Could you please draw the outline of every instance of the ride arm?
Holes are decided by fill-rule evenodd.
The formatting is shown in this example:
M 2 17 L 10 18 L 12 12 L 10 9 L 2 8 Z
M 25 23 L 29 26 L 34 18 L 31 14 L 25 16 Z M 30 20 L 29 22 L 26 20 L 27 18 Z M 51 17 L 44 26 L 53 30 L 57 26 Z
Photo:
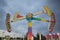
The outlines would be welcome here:
M 33 20 L 35 20 L 43 22 L 47 22 L 49 21 L 41 18 L 33 18 Z
M 23 18 L 17 18 L 12 20 L 11 22 L 21 21 L 22 20 L 26 19 L 26 17 L 21 17 Z
M 12 22 L 15 22 L 21 20 L 23 20 L 27 17 L 19 15 L 19 12 L 16 12 L 14 15 Z

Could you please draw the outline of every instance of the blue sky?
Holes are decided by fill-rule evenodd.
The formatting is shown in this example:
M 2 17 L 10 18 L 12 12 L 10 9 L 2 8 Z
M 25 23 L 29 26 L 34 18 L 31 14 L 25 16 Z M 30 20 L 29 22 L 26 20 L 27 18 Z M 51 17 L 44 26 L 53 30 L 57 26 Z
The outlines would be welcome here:
M 47 5 L 48 6 L 50 6 L 48 7 L 52 10 L 51 11 L 55 13 L 56 19 L 56 24 L 53 32 L 56 32 L 54 33 L 59 32 L 60 32 L 60 30 L 56 30 L 60 28 L 59 25 L 60 27 L 59 23 L 60 24 L 59 22 L 60 18 L 59 19 L 60 13 L 59 9 L 60 11 L 60 3 L 59 5 L 60 1 L 59 3 L 60 0 L 55 1 L 57 0 L 0 0 L 0 23 L 1 21 L 0 25 L 0 29 L 6 30 L 5 25 L 6 27 L 5 22 L 6 13 L 10 13 L 11 17 L 11 21 L 12 20 L 15 13 L 16 12 L 18 11 L 20 15 L 24 16 L 28 13 L 30 12 L 34 14 L 34 13 L 39 11 L 43 9 L 43 7 Z M 24 20 L 20 21 L 19 19 L 19 21 L 12 23 L 11 24 L 12 28 L 12 32 L 16 32 L 20 34 L 21 35 L 25 35 L 27 33 L 28 29 L 27 22 L 28 24 L 27 20 Z M 33 31 L 33 35 L 36 35 L 38 31 L 40 34 L 40 32 L 45 35 L 46 34 L 48 33 L 48 23 L 46 21 L 45 23 L 38 21 L 32 21 L 33 25 L 32 29 Z M 36 17 L 47 19 L 48 19 L 50 18 L 46 15 L 48 14 L 43 14 L 35 16 Z

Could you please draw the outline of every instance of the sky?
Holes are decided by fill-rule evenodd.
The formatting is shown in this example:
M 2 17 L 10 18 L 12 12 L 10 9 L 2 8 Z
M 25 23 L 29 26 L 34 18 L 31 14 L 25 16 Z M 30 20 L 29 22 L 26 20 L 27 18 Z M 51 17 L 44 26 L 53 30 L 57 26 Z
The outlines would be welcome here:
M 53 33 L 55 33 L 60 32 L 60 17 L 59 19 L 60 15 L 60 0 L 0 0 L 0 29 L 6 30 L 5 20 L 6 18 L 6 13 L 10 13 L 11 19 L 12 20 L 15 13 L 15 12 L 19 12 L 20 15 L 24 16 L 28 13 L 31 12 L 33 15 L 36 11 L 37 12 L 43 9 L 44 6 L 48 6 L 50 8 L 51 12 L 54 12 L 55 14 L 56 19 L 56 23 Z M 20 21 L 19 19 L 19 21 L 12 23 L 11 22 L 12 32 L 20 33 L 18 34 L 21 36 L 27 35 L 26 34 L 28 30 L 28 25 L 27 27 L 28 21 L 26 20 L 22 20 Z M 33 31 L 33 35 L 37 36 L 35 35 L 38 33 L 43 33 L 41 34 L 45 35 L 49 33 L 48 30 L 48 24 L 50 23 L 44 22 L 45 23 L 38 21 L 34 21 L 33 19 L 32 23 L 33 23 L 32 29 Z M 47 14 L 42 14 L 35 16 L 35 17 L 47 19 L 49 20 L 49 16 L 48 18 Z

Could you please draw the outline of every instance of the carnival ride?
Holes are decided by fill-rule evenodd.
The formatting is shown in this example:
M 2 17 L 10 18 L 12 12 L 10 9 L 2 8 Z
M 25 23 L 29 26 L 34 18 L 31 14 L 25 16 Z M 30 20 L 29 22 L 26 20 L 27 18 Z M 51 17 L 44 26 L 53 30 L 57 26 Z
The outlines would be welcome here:
M 7 13 L 6 18 L 6 28 L 8 32 L 11 32 L 11 23 L 13 22 L 20 21 L 26 19 L 28 22 L 28 31 L 27 36 L 27 40 L 31 40 L 32 34 L 32 20 L 35 20 L 45 22 L 49 22 L 50 23 L 49 30 L 50 34 L 52 32 L 55 26 L 55 14 L 52 12 L 51 11 L 48 7 L 49 6 L 44 6 L 44 9 L 38 12 L 33 13 L 35 14 L 29 13 L 25 16 L 18 15 L 20 14 L 17 12 L 15 14 L 12 21 L 10 19 L 10 15 L 11 14 Z M 41 18 L 32 17 L 40 14 L 47 14 L 50 18 L 50 20 L 46 20 Z

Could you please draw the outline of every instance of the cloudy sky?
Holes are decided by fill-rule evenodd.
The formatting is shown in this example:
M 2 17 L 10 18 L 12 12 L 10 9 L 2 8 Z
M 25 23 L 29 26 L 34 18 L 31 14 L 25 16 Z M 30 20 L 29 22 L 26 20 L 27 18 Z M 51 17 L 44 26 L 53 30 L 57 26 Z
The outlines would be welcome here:
M 34 14 L 34 13 L 39 11 L 43 9 L 43 7 L 47 5 L 49 7 L 51 11 L 55 13 L 56 19 L 56 23 L 53 33 L 60 32 L 60 17 L 59 19 L 60 15 L 60 0 L 0 0 L 0 29 L 6 30 L 5 20 L 6 16 L 6 13 L 10 13 L 11 17 L 11 21 L 12 20 L 15 13 L 16 12 L 18 11 L 20 15 L 24 16 L 29 12 L 30 12 Z M 29 21 L 25 20 L 19 21 L 21 20 L 18 21 L 13 23 L 11 23 L 12 31 L 12 32 L 16 32 L 20 34 L 21 35 L 25 35 L 27 33 L 28 29 L 27 22 Z M 50 23 L 44 22 L 45 23 L 38 21 L 32 21 L 33 25 L 32 27 L 33 33 L 33 35 L 37 35 L 36 34 L 41 32 L 44 36 L 46 34 L 49 33 L 48 30 L 48 24 Z M 50 18 L 46 15 L 48 14 L 41 14 L 34 17 L 37 17 L 47 19 L 48 19 Z

